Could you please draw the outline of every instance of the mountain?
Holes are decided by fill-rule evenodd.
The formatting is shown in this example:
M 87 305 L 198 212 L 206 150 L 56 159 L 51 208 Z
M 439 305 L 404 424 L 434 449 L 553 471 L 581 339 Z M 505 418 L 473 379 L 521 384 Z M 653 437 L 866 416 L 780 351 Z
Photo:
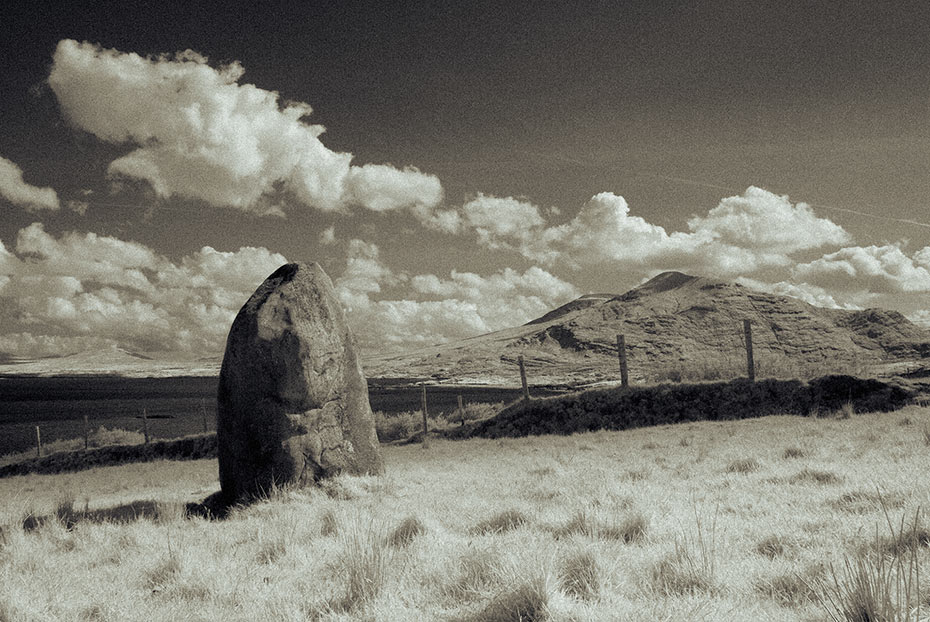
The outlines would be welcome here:
M 624 334 L 631 383 L 673 379 L 698 380 L 735 377 L 746 373 L 743 320 L 750 320 L 757 375 L 805 377 L 830 373 L 869 375 L 906 371 L 909 367 L 930 367 L 930 331 L 918 327 L 897 312 L 879 309 L 856 311 L 818 308 L 794 298 L 755 291 L 739 284 L 668 271 L 621 295 L 597 294 L 583 296 L 523 325 L 467 339 L 393 355 L 373 355 L 362 360 L 368 377 L 431 377 L 439 381 L 498 384 L 519 384 L 517 357 L 523 355 L 530 384 L 592 383 L 618 380 L 617 334 Z

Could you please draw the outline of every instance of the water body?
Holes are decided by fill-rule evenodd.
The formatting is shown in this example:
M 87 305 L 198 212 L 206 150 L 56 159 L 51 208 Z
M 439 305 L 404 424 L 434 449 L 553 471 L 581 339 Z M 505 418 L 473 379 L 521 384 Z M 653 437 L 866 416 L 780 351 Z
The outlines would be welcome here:
M 40 426 L 43 442 L 83 436 L 84 415 L 88 417 L 90 429 L 94 430 L 101 426 L 142 432 L 142 413 L 145 409 L 150 436 L 154 438 L 175 438 L 204 431 L 204 418 L 210 431 L 215 430 L 217 377 L 131 378 L 114 376 L 48 377 L 0 376 L 0 455 L 35 448 L 35 426 Z M 450 413 L 456 409 L 458 394 L 467 403 L 486 403 L 509 402 L 520 398 L 521 390 L 513 388 L 483 387 L 426 386 L 429 414 Z M 420 411 L 421 388 L 409 379 L 377 379 L 368 381 L 371 408 L 389 414 L 406 411 Z M 542 388 L 531 390 L 535 396 L 553 395 L 562 391 Z

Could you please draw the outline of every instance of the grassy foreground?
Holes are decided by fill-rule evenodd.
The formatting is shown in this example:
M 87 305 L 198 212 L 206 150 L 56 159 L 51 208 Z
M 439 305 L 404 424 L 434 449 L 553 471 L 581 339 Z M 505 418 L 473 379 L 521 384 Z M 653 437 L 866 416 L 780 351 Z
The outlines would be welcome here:
M 418 445 L 384 447 L 387 476 L 335 478 L 320 490 L 284 491 L 214 522 L 185 516 L 184 503 L 201 500 L 217 489 L 214 460 L 133 464 L 58 475 L 27 475 L 0 480 L 0 620 L 472 620 L 916 620 L 930 613 L 930 583 L 925 584 L 930 553 L 930 523 L 922 513 L 930 504 L 930 409 L 910 407 L 898 412 L 835 418 L 774 417 L 518 439 L 431 440 L 428 449 Z

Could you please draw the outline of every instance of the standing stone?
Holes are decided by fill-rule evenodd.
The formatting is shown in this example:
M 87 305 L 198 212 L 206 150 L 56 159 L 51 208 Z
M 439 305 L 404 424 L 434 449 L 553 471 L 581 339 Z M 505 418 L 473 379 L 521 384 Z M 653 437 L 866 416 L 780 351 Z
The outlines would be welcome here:
M 376 474 L 384 472 L 368 392 L 351 336 L 330 280 L 317 263 L 283 265 L 263 282 L 238 313 L 229 332 L 219 380 L 217 430 L 219 473 L 223 496 L 229 501 L 243 500 L 269 491 L 273 485 L 311 482 L 337 473 Z

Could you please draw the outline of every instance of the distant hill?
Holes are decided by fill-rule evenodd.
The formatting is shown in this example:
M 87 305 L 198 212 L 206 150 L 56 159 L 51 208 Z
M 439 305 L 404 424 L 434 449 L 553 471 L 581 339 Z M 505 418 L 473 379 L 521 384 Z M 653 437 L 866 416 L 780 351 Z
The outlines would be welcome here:
M 65 375 L 115 375 L 131 377 L 215 376 L 219 374 L 220 359 L 199 358 L 193 361 L 190 356 L 170 355 L 154 357 L 118 348 L 111 348 L 73 353 L 55 357 L 28 359 L 20 359 L 0 356 L 0 375 L 19 375 L 42 376 Z
M 849 311 L 816 307 L 794 298 L 755 291 L 739 284 L 667 271 L 622 295 L 598 294 L 583 296 L 523 325 L 451 343 L 422 348 L 401 355 L 368 356 L 363 363 L 368 377 L 429 377 L 457 382 L 518 384 L 517 357 L 523 355 L 531 384 L 588 383 L 618 379 L 616 335 L 624 334 L 631 380 L 635 382 L 663 380 L 709 380 L 745 374 L 743 319 L 751 320 L 757 375 L 810 377 L 837 372 L 871 375 L 906 370 L 909 366 L 930 365 L 930 332 L 911 323 L 898 312 L 879 309 Z

